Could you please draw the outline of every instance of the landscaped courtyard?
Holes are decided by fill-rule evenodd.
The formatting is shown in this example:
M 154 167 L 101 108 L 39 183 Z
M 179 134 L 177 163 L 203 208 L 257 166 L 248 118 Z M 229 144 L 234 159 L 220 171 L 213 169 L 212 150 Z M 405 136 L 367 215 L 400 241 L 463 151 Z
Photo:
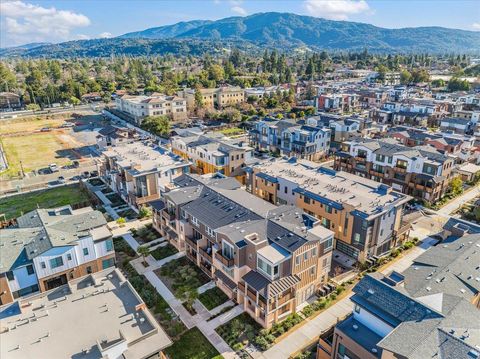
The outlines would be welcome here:
M 178 253 L 177 249 L 172 245 L 168 243 L 167 245 L 157 247 L 157 248 L 150 252 L 150 253 L 156 260 L 160 260 L 168 257 L 177 253 Z
M 203 293 L 200 294 L 198 299 L 199 299 L 201 303 L 205 306 L 207 310 L 211 310 L 224 303 L 229 299 L 227 295 L 219 288 L 218 287 L 214 287 L 214 288 L 209 289 Z
M 185 257 L 171 261 L 155 271 L 156 274 L 175 296 L 182 301 L 186 309 L 195 314 L 192 304 L 198 296 L 197 288 L 209 282 L 210 278 L 198 267 Z
M 143 244 L 148 243 L 160 237 L 160 234 L 153 228 L 152 224 L 148 224 L 138 229 L 136 229 L 132 228 L 131 231 L 132 235 L 136 241 L 140 244 Z

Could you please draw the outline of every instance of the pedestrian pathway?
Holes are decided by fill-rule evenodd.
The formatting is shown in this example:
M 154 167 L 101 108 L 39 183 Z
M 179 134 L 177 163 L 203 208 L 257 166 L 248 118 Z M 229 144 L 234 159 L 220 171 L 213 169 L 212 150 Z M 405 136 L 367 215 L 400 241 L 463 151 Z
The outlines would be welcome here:
M 235 305 L 233 301 L 229 300 L 224 303 L 216 307 L 209 311 L 212 316 L 216 315 L 226 308 L 228 307 L 232 307 Z
M 201 294 L 205 292 L 210 289 L 214 288 L 215 286 L 215 282 L 213 281 L 211 281 L 207 283 L 198 288 L 197 289 L 198 294 Z
M 236 306 L 227 312 L 222 314 L 215 318 L 210 321 L 209 323 L 214 329 L 226 323 L 239 315 L 244 312 L 244 309 L 242 305 L 236 305 Z
M 138 247 L 140 246 L 139 244 L 134 238 L 131 234 L 132 233 L 127 233 L 122 236 L 124 240 L 128 243 L 133 250 L 137 253 Z

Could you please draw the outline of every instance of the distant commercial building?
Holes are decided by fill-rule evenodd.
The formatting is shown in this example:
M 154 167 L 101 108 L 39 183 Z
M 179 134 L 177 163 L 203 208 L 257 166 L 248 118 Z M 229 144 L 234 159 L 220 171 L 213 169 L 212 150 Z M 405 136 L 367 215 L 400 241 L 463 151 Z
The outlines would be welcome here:
M 39 359 L 62 358 L 105 358 L 118 359 L 122 358 L 137 359 L 151 358 L 164 359 L 163 349 L 172 343 L 169 337 L 158 324 L 154 316 L 150 313 L 142 299 L 118 269 L 110 268 L 70 281 L 66 284 L 47 292 L 31 296 L 2 309 L 2 319 L 0 331 L 0 357 L 14 359 L 35 358 Z
M 173 179 L 189 171 L 190 163 L 175 155 L 161 148 L 152 146 L 141 142 L 124 143 L 119 146 L 112 146 L 107 148 L 102 154 L 102 163 L 100 167 L 100 175 L 103 176 L 112 189 L 116 192 L 128 203 L 137 208 L 141 207 L 146 203 L 160 198 L 161 192 L 167 191 Z
M 245 92 L 243 88 L 232 86 L 225 86 L 225 87 L 201 89 L 199 90 L 202 98 L 202 103 L 204 108 L 209 109 L 215 108 L 220 109 L 227 107 L 236 105 L 245 102 Z M 185 89 L 178 92 L 178 95 L 186 100 L 186 105 L 189 112 L 195 109 L 195 89 Z
M 149 96 L 134 96 L 126 94 L 115 98 L 116 108 L 130 116 L 136 124 L 140 125 L 143 119 L 148 116 L 168 116 L 174 121 L 183 121 L 187 119 L 187 105 L 185 99 L 175 96 L 169 96 L 155 93 Z
M 433 204 L 444 195 L 452 178 L 452 171 L 454 164 L 454 160 L 446 155 L 439 152 L 431 146 L 408 147 L 399 143 L 394 139 L 373 140 L 369 139 L 359 139 L 345 142 L 341 151 L 335 153 L 334 168 L 383 183 L 393 187 L 393 189 Z
M 282 159 L 253 166 L 247 172 L 247 191 L 274 204 L 293 205 L 318 219 L 322 226 L 334 232 L 336 241 L 335 245 L 336 249 L 360 262 L 366 261 L 389 252 L 393 248 L 402 243 L 410 228 L 402 222 L 404 206 L 412 197 L 393 191 L 388 185 L 382 184 L 343 172 L 338 172 L 322 167 L 315 169 L 295 161 Z
M 106 220 L 101 212 L 95 211 L 90 207 L 74 210 L 69 206 L 50 209 L 37 209 L 17 218 L 17 227 L 0 229 L 0 305 L 9 303 L 18 298 L 37 292 L 44 292 L 68 283 L 73 280 L 115 265 L 115 255 L 111 233 L 107 226 Z

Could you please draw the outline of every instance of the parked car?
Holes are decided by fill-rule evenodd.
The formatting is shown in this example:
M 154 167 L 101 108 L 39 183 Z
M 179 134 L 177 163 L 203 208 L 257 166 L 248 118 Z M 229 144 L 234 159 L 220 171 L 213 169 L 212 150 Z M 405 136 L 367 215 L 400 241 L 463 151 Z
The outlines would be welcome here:
M 52 173 L 54 172 L 58 172 L 59 171 L 58 167 L 56 163 L 53 163 L 49 165 L 49 168 Z
M 58 179 L 59 182 L 61 183 L 65 183 L 65 177 L 63 176 L 59 176 Z

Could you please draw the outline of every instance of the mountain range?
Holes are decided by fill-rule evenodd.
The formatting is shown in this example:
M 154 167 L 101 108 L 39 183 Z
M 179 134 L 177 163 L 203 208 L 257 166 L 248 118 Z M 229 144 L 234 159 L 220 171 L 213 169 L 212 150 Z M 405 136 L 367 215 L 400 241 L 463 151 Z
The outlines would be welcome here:
M 0 56 L 28 56 L 32 57 L 51 56 L 57 57 L 72 56 L 108 56 L 112 54 L 142 55 L 171 53 L 176 54 L 190 53 L 195 54 L 210 51 L 220 51 L 226 46 L 255 49 L 268 48 L 291 49 L 299 47 L 306 47 L 312 50 L 343 51 L 361 51 L 366 48 L 369 52 L 392 53 L 425 52 L 432 53 L 480 53 L 480 32 L 438 27 L 426 27 L 391 29 L 377 27 L 369 24 L 345 21 L 337 21 L 288 13 L 267 12 L 243 17 L 230 17 L 214 21 L 198 20 L 178 23 L 125 34 L 116 38 L 75 41 L 57 44 L 50 44 L 28 48 L 21 47 L 0 50 Z

